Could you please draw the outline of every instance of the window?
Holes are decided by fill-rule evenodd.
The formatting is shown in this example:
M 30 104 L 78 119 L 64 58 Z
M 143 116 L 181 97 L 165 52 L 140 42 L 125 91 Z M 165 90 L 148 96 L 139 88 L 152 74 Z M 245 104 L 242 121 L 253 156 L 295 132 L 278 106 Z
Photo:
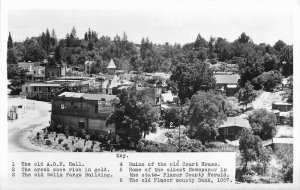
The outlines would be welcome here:
M 36 92 L 37 91 L 37 87 L 34 87 L 33 91 Z
M 28 92 L 28 87 L 26 87 L 26 92 Z
M 85 122 L 83 121 L 79 121 L 78 125 L 80 129 L 81 128 L 84 129 L 85 127 Z
M 228 135 L 228 128 L 224 128 L 224 135 Z
M 158 104 L 160 99 L 159 98 L 158 96 L 156 99 L 156 104 Z
M 96 104 L 95 107 L 95 113 L 98 113 L 98 104 Z

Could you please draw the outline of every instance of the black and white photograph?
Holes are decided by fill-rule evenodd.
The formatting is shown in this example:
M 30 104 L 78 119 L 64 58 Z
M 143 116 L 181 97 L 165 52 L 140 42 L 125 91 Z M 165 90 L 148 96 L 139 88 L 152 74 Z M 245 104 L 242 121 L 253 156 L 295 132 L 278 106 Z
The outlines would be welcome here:
M 233 0 L 221 1 L 168 0 L 146 1 L 73 1 L 12 1 L 1 1 L 6 7 L 6 25 L 1 30 L 1 46 L 5 46 L 1 56 L 1 88 L 6 101 L 3 106 L 6 122 L 3 130 L 7 135 L 5 147 L 7 153 L 20 155 L 34 153 L 40 155 L 82 155 L 87 154 L 95 157 L 110 154 L 116 155 L 129 154 L 133 156 L 154 153 L 160 158 L 169 153 L 192 155 L 206 155 L 218 153 L 220 161 L 223 154 L 235 153 L 233 182 L 235 186 L 249 184 L 299 184 L 299 160 L 295 160 L 295 136 L 296 124 L 294 116 L 297 112 L 293 97 L 294 80 L 294 62 L 296 41 L 299 37 L 295 34 L 295 19 L 299 14 L 299 1 L 268 1 L 237 1 Z

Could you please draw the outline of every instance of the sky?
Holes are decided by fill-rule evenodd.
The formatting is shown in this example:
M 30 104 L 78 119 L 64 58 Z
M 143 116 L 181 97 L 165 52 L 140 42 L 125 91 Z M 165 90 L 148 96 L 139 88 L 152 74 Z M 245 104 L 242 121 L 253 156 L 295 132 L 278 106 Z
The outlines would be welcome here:
M 173 0 L 172 2 L 168 0 L 141 1 L 130 0 L 126 3 L 119 1 L 112 1 L 112 4 L 107 1 L 68 1 L 75 2 L 71 5 L 66 1 L 58 0 L 46 1 L 32 1 L 36 3 L 22 4 L 20 0 L 18 4 L 14 0 L 8 6 L 8 28 L 14 41 L 24 40 L 27 37 L 38 36 L 48 28 L 50 31 L 54 28 L 58 38 L 63 38 L 70 32 L 73 26 L 76 28 L 78 37 L 83 38 L 85 32 L 90 28 L 98 33 L 99 36 L 105 35 L 113 38 L 116 34 L 121 35 L 126 32 L 129 40 L 140 44 L 142 37 L 148 37 L 151 42 L 158 43 L 163 43 L 168 42 L 172 44 L 177 43 L 183 44 L 195 41 L 197 33 L 209 41 L 210 36 L 215 37 L 221 37 L 225 38 L 229 41 L 233 41 L 239 37 L 243 31 L 252 38 L 255 43 L 267 43 L 273 45 L 276 41 L 281 40 L 289 44 L 293 44 L 293 4 L 282 1 L 256 0 L 247 1 L 243 0 L 232 0 L 224 1 L 213 0 L 209 1 L 181 0 Z M 60 7 L 54 5 L 60 2 Z

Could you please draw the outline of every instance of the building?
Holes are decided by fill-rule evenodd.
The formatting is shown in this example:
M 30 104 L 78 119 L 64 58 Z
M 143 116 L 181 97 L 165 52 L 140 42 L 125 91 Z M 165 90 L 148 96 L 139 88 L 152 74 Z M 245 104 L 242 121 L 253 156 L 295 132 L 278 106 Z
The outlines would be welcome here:
M 61 84 L 67 84 L 71 87 L 76 86 L 85 86 L 89 87 L 94 85 L 96 80 L 96 78 L 94 77 L 75 76 L 69 76 L 65 77 L 62 77 L 55 79 L 52 80 L 53 82 Z
M 18 65 L 18 67 L 23 69 L 24 70 L 30 70 L 30 66 L 32 68 L 38 66 L 42 65 L 41 64 L 40 62 L 19 62 Z
M 41 66 L 33 66 L 35 67 L 30 66 L 28 70 L 29 71 L 25 73 L 25 77 L 27 82 L 41 82 L 45 81 L 45 67 Z
M 123 79 L 123 77 L 119 77 L 116 73 L 116 67 L 112 59 L 111 60 L 107 68 L 108 72 L 108 73 L 105 78 L 106 79 L 101 80 L 101 92 L 104 94 L 113 95 L 117 94 L 114 92 L 117 91 L 118 88 L 123 87 L 127 88 L 131 86 L 133 83 L 129 81 Z
M 278 149 L 282 149 L 291 148 L 293 147 L 293 138 L 273 138 L 271 142 L 265 144 L 264 146 L 270 146 L 274 151 L 275 153 Z
M 112 102 L 116 97 L 115 95 L 98 94 L 78 93 L 69 92 L 65 92 L 57 96 L 56 96 L 52 102 L 52 111 L 51 120 L 56 124 L 62 124 L 65 126 L 69 126 L 72 131 L 82 132 L 83 129 L 89 132 L 93 131 L 98 134 L 105 135 L 111 135 L 115 136 L 116 132 L 116 127 L 114 123 L 108 125 L 107 121 L 113 113 L 114 109 Z
M 279 110 L 281 112 L 286 112 L 291 111 L 292 107 L 293 109 L 293 104 L 285 102 L 275 102 L 273 103 L 272 104 L 272 110 Z
M 240 75 L 236 74 L 218 74 L 214 74 L 214 75 L 216 79 L 216 84 L 221 92 L 223 92 L 227 95 L 230 96 L 235 95 L 238 89 L 238 84 L 240 77 Z
M 249 121 L 240 117 L 228 117 L 226 121 L 221 125 L 219 127 L 219 138 L 222 140 L 228 139 L 229 140 L 236 140 L 238 139 L 243 128 L 250 129 L 251 129 L 249 122 Z
M 57 83 L 44 82 L 42 83 L 26 83 L 22 85 L 22 93 L 21 91 L 20 95 L 26 96 L 26 98 L 31 99 L 42 100 L 46 101 L 50 101 L 52 97 L 52 95 L 59 91 L 59 89 L 61 85 Z
M 66 75 L 67 69 L 67 65 L 65 64 L 60 65 L 56 64 L 52 65 L 49 65 L 45 67 L 45 79 L 48 80 L 56 79 Z
M 111 59 L 107 68 L 108 72 L 108 75 L 112 75 L 112 76 L 116 75 L 116 68 L 117 68 L 114 63 L 113 59 Z

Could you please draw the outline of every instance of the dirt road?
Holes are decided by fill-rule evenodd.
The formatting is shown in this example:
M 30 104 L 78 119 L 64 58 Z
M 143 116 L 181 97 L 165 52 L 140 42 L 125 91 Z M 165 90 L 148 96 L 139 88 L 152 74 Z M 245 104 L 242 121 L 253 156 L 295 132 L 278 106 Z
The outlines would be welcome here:
M 28 139 L 28 136 L 32 133 L 45 127 L 49 124 L 50 116 L 51 104 L 47 102 L 42 102 L 31 100 L 24 99 L 29 108 L 26 111 L 23 116 L 20 116 L 18 120 L 12 121 L 8 121 L 8 151 L 13 152 L 20 152 L 27 151 L 25 152 L 40 151 L 49 151 L 31 144 Z M 14 101 L 13 99 L 9 101 Z
M 281 91 L 279 92 L 273 92 L 275 93 L 265 92 L 261 93 L 252 103 L 252 107 L 255 109 L 259 109 L 264 108 L 268 110 L 271 110 L 272 108 L 272 103 L 275 102 L 282 101 L 282 94 L 285 92 Z

